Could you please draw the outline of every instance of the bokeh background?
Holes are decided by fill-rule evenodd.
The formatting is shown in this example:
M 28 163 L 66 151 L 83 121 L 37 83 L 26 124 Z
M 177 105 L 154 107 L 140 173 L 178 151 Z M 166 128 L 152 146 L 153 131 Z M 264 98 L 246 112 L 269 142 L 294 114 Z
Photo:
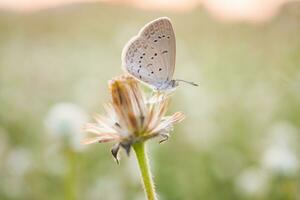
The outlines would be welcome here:
M 121 165 L 116 165 L 110 153 L 111 144 L 80 145 L 79 141 L 85 135 L 81 130 L 82 124 L 90 120 L 93 114 L 103 112 L 102 106 L 109 98 L 107 83 L 109 79 L 122 73 L 120 55 L 124 44 L 147 22 L 161 16 L 167 16 L 172 19 L 177 39 L 177 60 L 175 77 L 197 82 L 201 85 L 197 88 L 182 84 L 173 97 L 170 113 L 179 110 L 188 115 L 184 122 L 176 126 L 171 138 L 164 145 L 152 140 L 149 145 L 153 171 L 160 200 L 239 200 L 300 200 L 300 177 L 299 173 L 300 143 L 300 7 L 299 1 L 270 0 L 266 1 L 250 0 L 165 1 L 161 0 L 147 1 L 68 1 L 0 0 L 0 13 L 0 200 L 140 200 L 144 199 L 137 166 L 133 156 L 128 157 L 122 152 Z

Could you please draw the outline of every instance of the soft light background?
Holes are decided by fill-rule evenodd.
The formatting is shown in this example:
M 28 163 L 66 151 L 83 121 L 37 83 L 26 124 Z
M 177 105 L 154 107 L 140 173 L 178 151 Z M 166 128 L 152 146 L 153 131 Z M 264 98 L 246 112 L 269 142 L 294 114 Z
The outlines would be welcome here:
M 300 139 L 300 3 L 296 1 L 271 0 L 267 1 L 249 0 L 165 1 L 161 0 L 95 1 L 76 1 L 0 0 L 0 200 L 80 200 L 144 200 L 136 165 L 132 155 L 129 159 L 122 153 L 121 165 L 116 165 L 110 154 L 110 144 L 99 144 L 83 147 L 78 143 L 84 135 L 81 131 L 81 126 L 94 113 L 103 111 L 102 106 L 108 99 L 107 81 L 114 76 L 121 74 L 120 56 L 123 45 L 147 22 L 161 16 L 167 16 L 172 19 L 177 38 L 177 61 L 175 77 L 197 82 L 201 85 L 194 87 L 182 84 L 173 98 L 171 111 L 181 110 L 186 113 L 187 119 L 176 127 L 169 141 L 160 145 L 155 141 L 150 142 L 150 152 L 158 192 L 161 200 L 233 200 L 238 199 L 271 200 L 300 200 L 300 177 L 299 173 Z

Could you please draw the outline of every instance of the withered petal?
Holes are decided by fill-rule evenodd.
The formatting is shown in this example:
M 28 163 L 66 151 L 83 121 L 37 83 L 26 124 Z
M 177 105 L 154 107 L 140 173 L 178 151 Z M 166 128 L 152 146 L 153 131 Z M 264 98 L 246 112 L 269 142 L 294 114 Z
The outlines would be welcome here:
M 119 164 L 118 153 L 120 148 L 120 144 L 118 143 L 116 144 L 112 147 L 111 152 L 114 158 L 117 163 L 118 164 Z
M 163 138 L 159 141 L 160 144 L 168 140 L 169 138 L 169 134 L 161 134 L 159 135 Z
M 132 143 L 130 142 L 123 142 L 119 144 L 122 146 L 120 147 L 124 147 L 123 148 L 126 152 L 129 157 L 131 148 Z

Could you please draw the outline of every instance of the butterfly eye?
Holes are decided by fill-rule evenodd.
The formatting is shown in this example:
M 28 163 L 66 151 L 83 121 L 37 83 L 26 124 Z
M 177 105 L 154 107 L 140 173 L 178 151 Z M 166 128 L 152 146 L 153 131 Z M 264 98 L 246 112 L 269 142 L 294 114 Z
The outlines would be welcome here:
M 157 56 L 157 53 L 155 53 L 154 56 Z
M 161 69 L 163 68 L 159 68 L 159 71 L 163 70 Z
M 154 40 L 154 42 L 157 42 L 157 40 Z

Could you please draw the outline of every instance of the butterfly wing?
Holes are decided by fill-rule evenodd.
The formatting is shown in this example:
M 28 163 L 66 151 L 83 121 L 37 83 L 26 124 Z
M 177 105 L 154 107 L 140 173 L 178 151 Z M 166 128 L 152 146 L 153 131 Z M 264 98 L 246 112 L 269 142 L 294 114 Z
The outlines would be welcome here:
M 125 46 L 122 53 L 122 66 L 124 70 L 139 80 L 144 82 L 153 87 L 157 88 L 167 81 L 171 80 L 174 72 L 175 60 L 175 38 L 172 26 L 168 18 L 160 18 L 153 21 L 148 24 L 143 28 L 141 30 L 138 35 L 132 38 Z
M 170 81 L 173 77 L 175 67 L 176 53 L 176 44 L 175 35 L 170 19 L 166 17 L 162 17 L 155 20 L 147 24 L 143 27 L 139 33 L 139 37 L 140 36 L 144 38 L 159 51 L 159 53 L 163 59 L 163 68 L 166 68 L 163 73 L 162 72 L 160 76 L 167 77 Z
M 154 47 L 149 44 L 145 39 L 141 37 L 135 36 L 129 41 L 123 50 L 122 55 L 122 65 L 123 69 L 137 79 L 153 87 L 158 87 L 160 83 L 164 80 L 157 76 L 158 72 L 163 71 L 159 68 L 157 69 L 155 68 L 156 64 L 155 63 L 162 63 L 163 61 L 162 57 L 156 58 L 156 62 L 154 63 L 154 57 L 152 60 L 152 54 L 154 55 L 156 51 Z

